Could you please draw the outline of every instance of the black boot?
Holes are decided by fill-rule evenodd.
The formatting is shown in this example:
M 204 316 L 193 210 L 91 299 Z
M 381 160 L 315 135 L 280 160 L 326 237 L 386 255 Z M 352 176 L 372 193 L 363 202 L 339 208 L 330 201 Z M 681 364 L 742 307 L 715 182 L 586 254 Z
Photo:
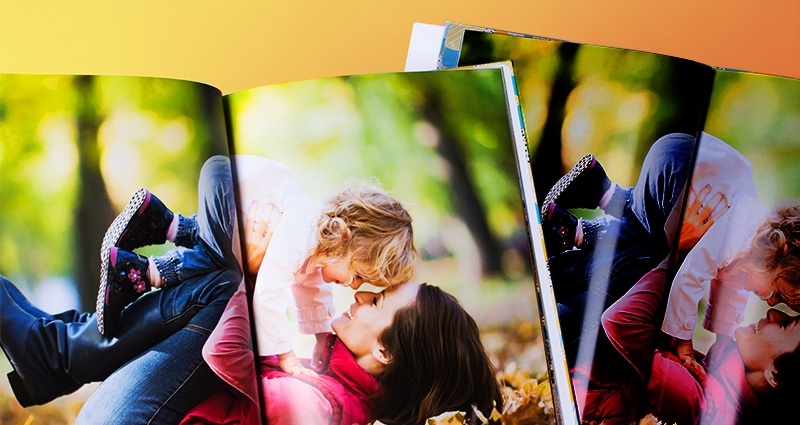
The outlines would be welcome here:
M 131 359 L 166 338 L 169 334 L 164 324 L 161 308 L 162 291 L 154 291 L 124 310 L 119 325 L 118 338 L 107 338 L 99 333 L 95 315 L 70 311 L 55 315 L 48 315 L 29 303 L 10 281 L 0 276 L 0 344 L 14 370 L 7 375 L 16 398 L 23 407 L 47 403 L 58 397 L 75 391 L 86 383 L 103 380 Z
M 147 258 L 112 246 L 108 249 L 108 254 L 102 258 L 100 283 L 97 301 L 97 319 L 99 331 L 104 335 L 111 337 L 115 336 L 116 329 L 120 314 L 124 308 L 151 289 Z
M 162 244 L 166 242 L 167 231 L 175 215 L 159 199 L 145 188 L 140 188 L 132 197 L 124 209 L 115 219 L 109 227 L 104 237 L 101 248 L 101 255 L 113 246 L 129 251 L 149 245 Z
M 559 207 L 567 210 L 577 208 L 593 209 L 597 208 L 602 197 L 612 184 L 602 166 L 592 154 L 587 154 L 577 162 L 575 166 L 568 172 L 549 190 L 542 203 L 542 216 L 546 215 L 546 208 L 551 203 L 557 203 Z
M 551 257 L 562 252 L 572 249 L 575 245 L 575 240 L 578 223 L 578 219 L 568 212 L 560 208 L 551 202 L 545 209 L 545 213 L 543 216 L 543 235 L 547 252 L 547 256 Z

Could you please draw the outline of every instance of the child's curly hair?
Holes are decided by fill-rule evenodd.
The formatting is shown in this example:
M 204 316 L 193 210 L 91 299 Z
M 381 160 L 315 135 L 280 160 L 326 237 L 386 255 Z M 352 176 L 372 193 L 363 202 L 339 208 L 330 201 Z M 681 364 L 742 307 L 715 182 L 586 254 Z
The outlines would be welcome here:
M 767 271 L 777 270 L 776 282 L 784 282 L 776 287 L 786 305 L 796 311 L 800 311 L 800 204 L 775 208 L 769 218 L 759 227 L 753 242 L 753 249 L 758 259 Z
M 323 264 L 327 261 L 342 257 L 348 253 L 352 253 L 351 264 L 357 264 L 358 272 L 364 281 L 380 287 L 389 287 L 410 281 L 414 276 L 417 253 L 413 242 L 412 217 L 400 203 L 375 184 L 364 183 L 358 187 L 345 190 L 327 200 L 318 224 L 318 244 L 314 253 L 318 263 Z

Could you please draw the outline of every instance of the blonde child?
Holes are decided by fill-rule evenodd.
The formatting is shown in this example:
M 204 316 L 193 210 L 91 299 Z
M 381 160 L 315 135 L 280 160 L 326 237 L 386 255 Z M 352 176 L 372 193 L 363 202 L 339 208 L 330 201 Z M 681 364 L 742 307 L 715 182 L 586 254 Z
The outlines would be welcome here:
M 287 315 L 290 292 L 294 298 L 300 332 L 317 336 L 316 355 L 322 347 L 321 343 L 330 332 L 334 312 L 331 283 L 356 289 L 365 281 L 380 287 L 388 287 L 409 281 L 413 277 L 416 258 L 411 217 L 399 202 L 373 184 L 345 190 L 321 204 L 307 196 L 286 165 L 266 158 L 237 154 L 232 161 L 240 204 L 248 207 L 248 217 L 265 217 L 278 210 L 280 216 L 276 225 L 270 225 L 271 240 L 260 264 L 246 264 L 244 269 L 256 273 L 252 302 L 257 351 L 260 356 L 277 355 L 282 369 L 291 374 L 315 374 L 300 363 L 292 348 L 291 329 Z M 124 250 L 128 244 L 132 248 L 144 245 L 123 243 L 143 227 L 137 221 L 160 203 L 148 191 L 147 202 L 131 200 L 127 209 L 135 213 L 124 214 L 117 231 L 108 240 L 113 247 L 102 251 L 105 275 L 98 301 L 98 315 L 116 317 L 124 306 L 134 300 L 140 292 L 126 289 L 128 295 L 111 307 L 100 304 L 102 296 L 121 286 L 149 290 L 150 286 L 167 286 L 216 266 L 218 262 L 206 255 L 202 245 L 181 244 L 193 249 L 171 251 L 163 257 L 145 258 Z M 185 240 L 193 218 L 157 212 L 163 223 L 168 219 L 171 224 L 158 226 L 167 234 L 162 238 L 148 238 L 148 243 Z M 264 224 L 258 220 L 246 220 L 242 217 L 238 222 L 251 227 L 242 231 L 245 247 L 258 244 Z M 119 265 L 136 264 L 133 278 L 117 282 Z M 222 222 L 237 222 L 231 218 Z
M 720 338 L 732 338 L 733 332 L 743 321 L 747 297 L 752 293 L 772 306 L 782 302 L 794 310 L 800 311 L 800 228 L 797 224 L 800 219 L 800 210 L 797 206 L 776 208 L 771 211 L 762 205 L 757 197 L 751 164 L 743 155 L 721 140 L 704 132 L 701 138 L 690 187 L 693 192 L 698 193 L 710 187 L 722 193 L 731 207 L 717 218 L 689 251 L 679 267 L 671 286 L 661 331 L 676 338 L 676 354 L 687 367 L 694 368 L 700 367 L 695 360 L 692 339 L 697 321 L 699 301 L 708 293 L 708 302 L 702 326 Z

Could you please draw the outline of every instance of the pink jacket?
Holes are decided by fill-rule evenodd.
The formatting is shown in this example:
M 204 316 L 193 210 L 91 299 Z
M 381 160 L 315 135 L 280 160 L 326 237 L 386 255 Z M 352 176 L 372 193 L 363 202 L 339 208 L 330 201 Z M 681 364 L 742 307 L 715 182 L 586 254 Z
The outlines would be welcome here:
M 328 339 L 317 378 L 291 376 L 281 370 L 275 356 L 261 357 L 258 375 L 256 371 L 256 358 L 252 347 L 246 294 L 243 283 L 229 302 L 218 325 L 212 333 L 203 350 L 204 358 L 212 370 L 229 385 L 213 395 L 189 412 L 181 424 L 256 424 L 264 417 L 269 424 L 367 424 L 372 418 L 374 396 L 380 393 L 380 387 L 376 379 L 359 366 L 348 349 L 333 335 Z M 257 376 L 259 376 L 264 401 L 259 397 Z

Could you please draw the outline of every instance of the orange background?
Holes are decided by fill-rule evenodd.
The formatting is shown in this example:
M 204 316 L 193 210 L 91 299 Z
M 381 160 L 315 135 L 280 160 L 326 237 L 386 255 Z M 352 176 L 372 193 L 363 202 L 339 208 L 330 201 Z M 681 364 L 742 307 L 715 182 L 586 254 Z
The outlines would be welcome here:
M 214 85 L 226 93 L 273 83 L 326 76 L 403 70 L 413 21 L 441 24 L 448 20 L 580 42 L 641 50 L 680 56 L 714 65 L 800 78 L 800 0 L 675 0 L 667 1 L 645 0 L 505 0 L 499 1 L 363 0 L 0 0 L 0 73 L 98 74 L 159 76 L 200 81 Z

